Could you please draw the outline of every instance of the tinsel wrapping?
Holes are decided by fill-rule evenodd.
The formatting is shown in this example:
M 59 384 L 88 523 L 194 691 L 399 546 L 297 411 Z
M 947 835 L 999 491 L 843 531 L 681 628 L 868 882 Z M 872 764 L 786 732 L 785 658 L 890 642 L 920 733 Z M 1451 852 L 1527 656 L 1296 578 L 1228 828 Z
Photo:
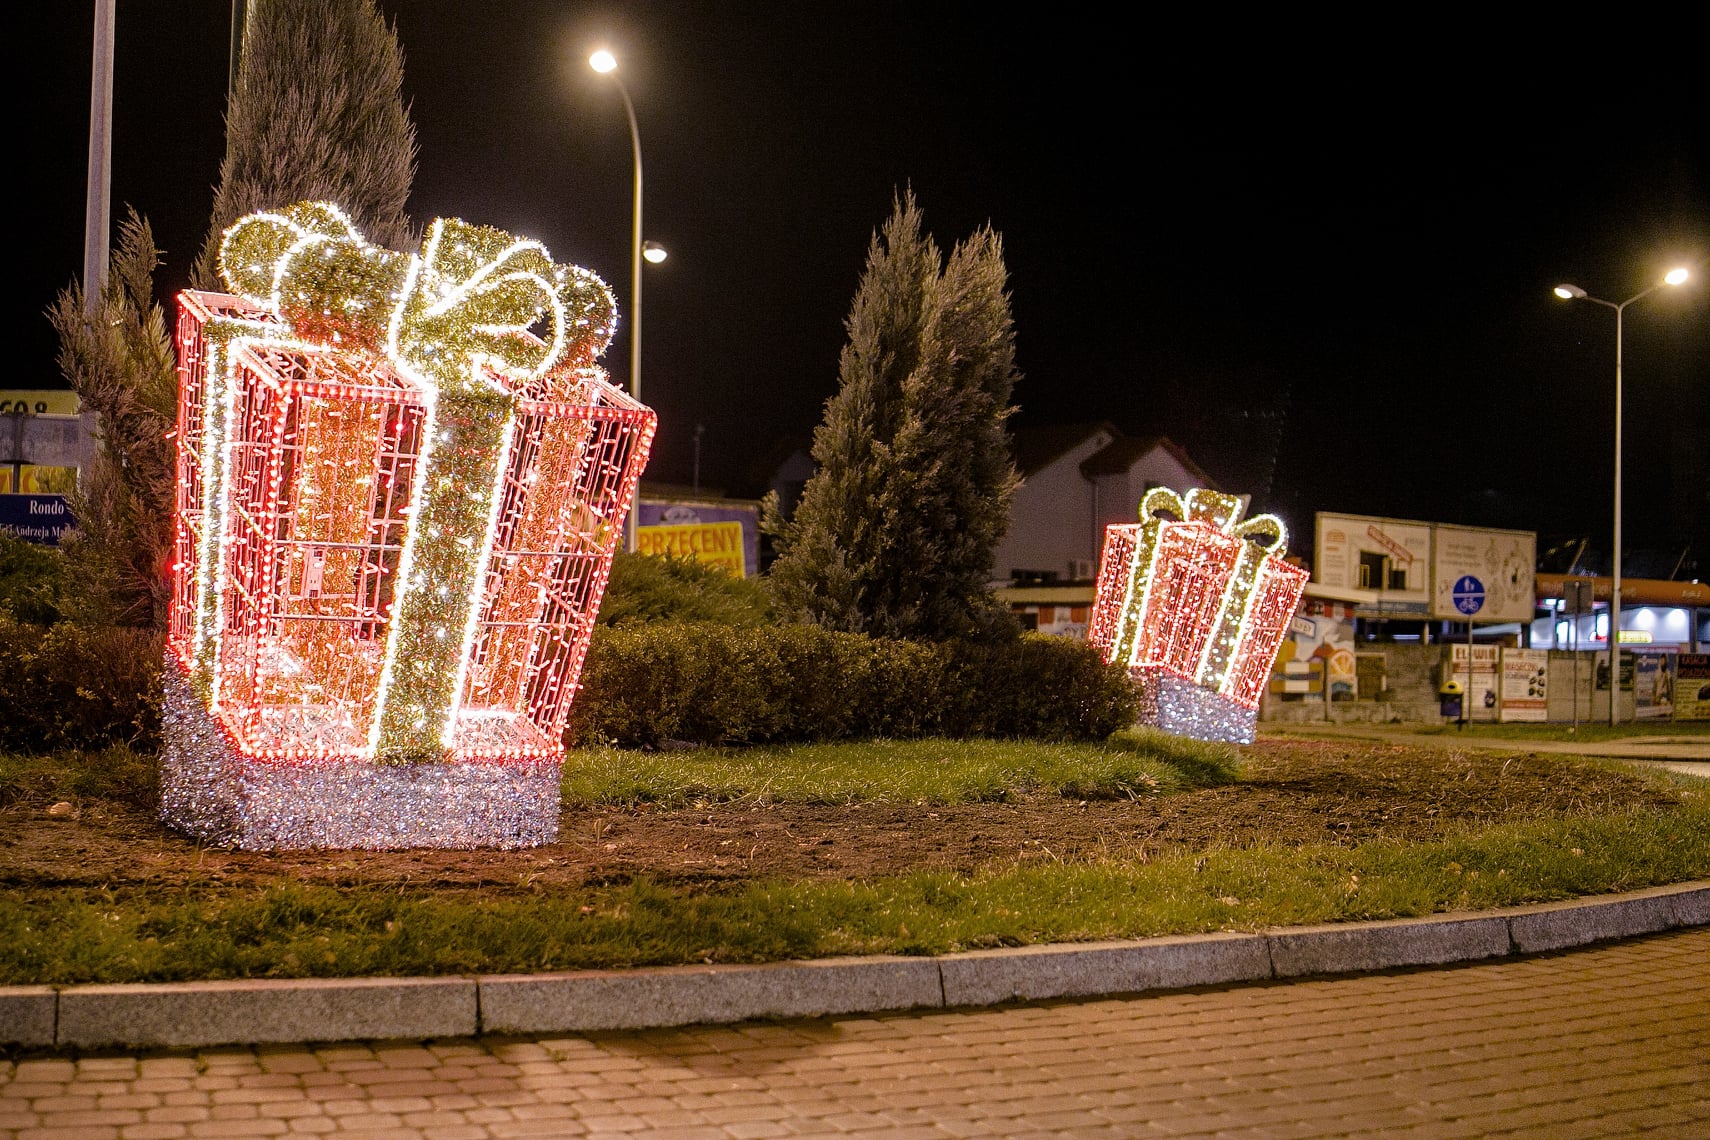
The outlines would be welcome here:
M 257 850 L 527 847 L 555 842 L 558 833 L 561 765 L 556 761 L 451 761 L 382 766 L 364 760 L 328 759 L 285 764 L 248 757 L 238 750 L 191 687 L 181 663 L 169 653 L 163 675 L 162 821 L 176 830 L 210 844 Z

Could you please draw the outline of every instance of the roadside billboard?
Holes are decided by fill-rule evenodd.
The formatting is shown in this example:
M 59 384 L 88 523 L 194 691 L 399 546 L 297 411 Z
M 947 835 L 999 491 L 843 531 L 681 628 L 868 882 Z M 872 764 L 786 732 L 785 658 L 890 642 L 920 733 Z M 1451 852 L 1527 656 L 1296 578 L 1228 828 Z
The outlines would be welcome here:
M 1377 591 L 1378 597 L 1374 603 L 1357 607 L 1360 616 L 1386 615 L 1424 617 L 1429 613 L 1431 584 L 1430 565 L 1432 530 L 1430 523 L 1365 516 L 1321 513 L 1316 514 L 1313 580 L 1328 587 Z
M 1470 577 L 1482 586 L 1483 602 L 1472 617 L 1479 622 L 1530 622 L 1535 616 L 1534 572 L 1536 561 L 1536 535 L 1532 532 L 1433 524 L 1432 531 L 1431 618 L 1461 621 L 1469 615 L 1456 604 L 1456 586 Z

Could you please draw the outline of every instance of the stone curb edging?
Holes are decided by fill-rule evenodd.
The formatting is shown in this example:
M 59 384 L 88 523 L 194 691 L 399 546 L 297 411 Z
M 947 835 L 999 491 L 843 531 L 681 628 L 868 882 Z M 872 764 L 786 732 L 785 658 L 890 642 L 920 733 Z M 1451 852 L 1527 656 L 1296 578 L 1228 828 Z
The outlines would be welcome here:
M 703 1023 L 987 1005 L 1010 1001 L 1085 997 L 1453 963 L 1562 949 L 1681 927 L 1710 925 L 1710 880 L 1597 897 L 1468 914 L 1100 943 L 1062 944 L 957 953 L 931 958 L 876 956 L 741 966 L 693 966 L 530 975 L 234 981 L 168 984 L 0 987 L 0 1046 L 37 1049 L 161 1048 L 643 1029 Z

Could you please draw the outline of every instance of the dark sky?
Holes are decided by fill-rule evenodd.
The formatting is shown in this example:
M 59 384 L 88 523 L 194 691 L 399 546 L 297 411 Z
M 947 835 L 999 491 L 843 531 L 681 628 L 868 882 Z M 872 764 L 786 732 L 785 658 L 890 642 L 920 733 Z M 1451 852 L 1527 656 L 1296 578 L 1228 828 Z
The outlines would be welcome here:
M 776 442 L 809 435 L 834 385 L 843 324 L 872 232 L 908 184 L 944 248 L 988 219 L 1005 237 L 1021 370 L 1018 427 L 1109 418 L 1129 433 L 1167 432 L 1231 490 L 1249 491 L 1305 535 L 1317 509 L 1519 527 L 1608 547 L 1615 341 L 1612 312 L 1549 295 L 1563 279 L 1618 302 L 1646 287 L 1672 265 L 1710 257 L 1710 160 L 1701 67 L 1664 80 L 1592 64 L 1602 44 L 1572 50 L 1482 41 L 1475 56 L 1453 41 L 1361 52 L 1307 26 L 1155 30 L 1101 22 L 1085 7 L 1020 21 L 992 5 L 382 0 L 398 26 L 421 158 L 410 209 L 417 223 L 452 214 L 543 239 L 557 259 L 594 268 L 629 302 L 630 150 L 620 99 L 584 62 L 602 41 L 617 53 L 638 113 L 646 172 L 645 233 L 672 252 L 645 280 L 644 398 L 662 414 L 652 478 L 688 482 L 695 424 L 704 424 L 702 483 L 738 487 Z M 113 198 L 147 213 L 166 251 L 163 293 L 181 286 L 203 234 L 222 147 L 230 0 L 121 0 L 118 20 Z M 1694 560 L 1709 571 L 1710 265 L 1689 286 L 1662 291 L 1626 310 L 1628 544 L 1657 547 L 1668 565 L 1695 536 Z M 31 193 L 19 387 L 52 381 L 52 336 L 37 314 L 81 267 L 91 4 L 67 3 L 35 15 Z M 606 356 L 620 383 L 628 374 L 627 332 Z

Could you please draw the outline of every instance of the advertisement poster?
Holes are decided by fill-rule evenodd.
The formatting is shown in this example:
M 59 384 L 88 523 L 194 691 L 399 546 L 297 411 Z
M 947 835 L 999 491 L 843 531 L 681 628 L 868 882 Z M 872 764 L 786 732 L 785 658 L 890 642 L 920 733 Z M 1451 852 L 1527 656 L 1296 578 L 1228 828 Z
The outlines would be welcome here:
M 1674 719 L 1681 721 L 1710 721 L 1710 654 L 1682 654 L 1677 655 L 1674 694 Z
M 1433 551 L 1431 617 L 1462 621 L 1468 615 L 1456 605 L 1456 585 L 1469 577 L 1477 581 L 1483 593 L 1483 603 L 1472 616 L 1476 622 L 1531 622 L 1535 615 L 1534 569 L 1536 561 L 1536 535 L 1531 532 L 1471 528 L 1439 524 L 1433 527 Z
M 1620 653 L 1620 672 L 1619 679 L 1620 689 L 1624 691 L 1633 691 L 1635 676 L 1635 655 L 1632 651 L 1622 649 Z M 1595 675 L 1595 687 L 1597 691 L 1607 692 L 1610 688 L 1609 667 L 1609 656 L 1607 651 L 1596 654 Z
M 706 502 L 641 500 L 637 509 L 636 549 L 643 554 L 689 557 L 718 566 L 736 576 L 750 576 L 759 573 L 758 504 L 741 501 Z
M 1452 679 L 1460 684 L 1466 697 L 1469 720 L 1497 720 L 1499 699 L 1499 646 L 1473 644 L 1470 686 L 1467 653 L 1469 647 L 1464 642 L 1450 645 L 1449 664 L 1452 672 L 1445 680 Z
M 1673 655 L 1654 653 L 1636 654 L 1634 674 L 1634 714 L 1636 718 L 1666 718 L 1672 716 L 1674 687 Z
M 1322 700 L 1326 679 L 1330 684 L 1331 700 L 1353 700 L 1356 695 L 1356 661 L 1354 637 L 1354 608 L 1351 604 L 1308 597 L 1303 600 L 1291 623 L 1272 669 L 1269 691 L 1276 694 L 1315 695 Z
M 1549 654 L 1547 650 L 1524 649 L 1504 647 L 1500 656 L 1502 675 L 1499 718 L 1503 721 L 1542 722 L 1548 720 L 1547 685 L 1549 666 Z
M 1333 588 L 1372 590 L 1380 594 L 1373 606 L 1360 606 L 1360 614 L 1426 615 L 1430 598 L 1431 523 L 1362 516 L 1319 513 L 1316 517 L 1313 580 Z

